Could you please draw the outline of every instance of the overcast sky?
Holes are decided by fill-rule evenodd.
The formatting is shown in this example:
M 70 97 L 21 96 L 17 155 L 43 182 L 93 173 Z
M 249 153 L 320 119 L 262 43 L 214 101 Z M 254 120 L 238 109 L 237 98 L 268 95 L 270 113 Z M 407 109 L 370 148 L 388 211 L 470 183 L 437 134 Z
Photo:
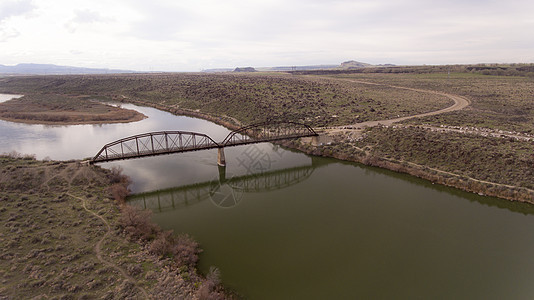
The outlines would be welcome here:
M 195 71 L 211 68 L 246 66 L 285 66 L 319 64 L 338 64 L 344 61 L 353 60 L 376 64 L 450 64 L 496 62 L 534 62 L 534 0 L 369 0 L 269 0 L 74 0 L 0 0 L 0 64 L 9 65 L 32 62 L 85 67 L 97 67 L 127 69 L 145 71 Z

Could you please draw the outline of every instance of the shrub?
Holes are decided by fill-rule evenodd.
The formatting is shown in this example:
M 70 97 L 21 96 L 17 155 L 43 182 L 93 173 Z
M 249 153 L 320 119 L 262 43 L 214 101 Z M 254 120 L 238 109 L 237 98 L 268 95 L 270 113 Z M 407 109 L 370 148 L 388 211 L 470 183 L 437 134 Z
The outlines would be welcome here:
M 202 251 L 199 246 L 198 242 L 196 242 L 193 238 L 186 234 L 182 234 L 176 237 L 175 242 L 172 249 L 172 253 L 174 256 L 175 260 L 178 265 L 187 266 L 193 268 L 197 263 L 199 258 L 198 256 Z
M 127 205 L 123 205 L 121 208 L 120 224 L 131 238 L 135 238 L 145 240 L 149 240 L 155 236 L 158 232 L 159 228 L 151 222 L 150 215 L 151 217 L 151 211 L 146 210 L 142 210 L 138 208 Z
M 220 291 L 217 290 L 217 287 L 220 283 L 220 272 L 218 268 L 211 266 L 206 278 L 202 283 L 198 291 L 198 298 L 204 300 L 204 299 L 208 300 L 215 299 L 225 299 L 224 294 Z
M 108 177 L 110 181 L 110 183 L 115 184 L 119 183 L 128 186 L 131 182 L 131 181 L 129 177 L 123 174 L 122 175 L 123 169 L 119 166 L 115 166 L 110 169 Z
M 174 239 L 172 236 L 172 230 L 161 232 L 160 232 L 157 237 L 157 238 L 152 241 L 149 246 L 149 252 L 150 252 L 157 255 L 162 257 L 168 255 L 172 254 L 172 249 L 174 241 Z
M 129 195 L 129 191 L 126 186 L 117 183 L 112 185 L 107 189 L 107 190 L 111 198 L 115 200 L 120 204 L 122 204 L 125 202 L 125 198 Z
M 112 167 L 108 174 L 108 179 L 112 185 L 107 190 L 111 197 L 111 198 L 115 199 L 118 203 L 122 204 L 129 193 L 128 186 L 131 182 L 131 179 L 127 176 L 122 174 L 122 169 L 119 165 L 118 167 Z

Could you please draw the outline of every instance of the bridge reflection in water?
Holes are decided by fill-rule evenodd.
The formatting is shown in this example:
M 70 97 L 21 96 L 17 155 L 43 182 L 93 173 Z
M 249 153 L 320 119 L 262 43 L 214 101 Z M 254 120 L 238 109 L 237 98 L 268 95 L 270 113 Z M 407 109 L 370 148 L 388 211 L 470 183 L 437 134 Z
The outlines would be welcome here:
M 220 208 L 231 208 L 240 203 L 245 193 L 254 193 L 271 191 L 283 189 L 299 183 L 309 178 L 316 168 L 326 164 L 317 164 L 314 158 L 311 165 L 295 167 L 241 176 L 232 177 L 227 180 L 223 167 L 219 167 L 219 179 L 162 190 L 132 195 L 128 204 L 157 212 L 161 212 L 178 209 L 196 204 L 209 199 L 214 205 Z

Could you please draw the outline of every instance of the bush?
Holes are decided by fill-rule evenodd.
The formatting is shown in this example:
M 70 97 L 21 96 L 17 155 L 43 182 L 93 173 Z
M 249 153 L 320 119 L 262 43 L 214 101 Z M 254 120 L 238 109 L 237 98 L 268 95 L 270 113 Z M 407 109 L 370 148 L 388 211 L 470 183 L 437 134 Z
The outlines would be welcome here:
M 122 169 L 119 165 L 119 167 L 112 167 L 108 174 L 108 179 L 112 185 L 107 190 L 111 198 L 115 199 L 118 203 L 123 204 L 125 200 L 129 193 L 128 187 L 132 180 L 127 176 L 122 174 Z
M 128 186 L 131 182 L 131 181 L 129 177 L 125 175 L 122 174 L 123 170 L 121 166 L 115 166 L 110 169 L 108 177 L 110 181 L 110 183 L 114 184 L 118 184 L 118 183 Z
M 193 268 L 197 263 L 199 258 L 198 256 L 202 251 L 199 246 L 198 242 L 196 242 L 193 238 L 186 234 L 180 234 L 175 240 L 172 250 L 175 260 L 178 265 L 187 266 Z
M 172 235 L 172 230 L 161 232 L 160 232 L 157 237 L 157 238 L 152 241 L 149 246 L 149 252 L 153 254 L 155 254 L 162 257 L 165 256 L 172 254 L 172 249 L 174 241 L 174 239 Z
M 126 186 L 117 183 L 112 185 L 107 189 L 107 190 L 111 198 L 118 202 L 119 204 L 123 204 L 125 202 L 125 198 L 129 195 L 129 191 Z
M 211 266 L 206 278 L 202 283 L 198 291 L 198 298 L 202 300 L 207 299 L 205 300 L 220 299 L 225 299 L 224 294 L 220 290 L 219 292 L 217 288 L 220 283 L 220 272 L 218 268 Z
M 121 208 L 120 224 L 131 238 L 146 240 L 152 239 L 159 232 L 159 228 L 151 222 L 150 215 L 151 217 L 151 211 L 144 210 L 134 207 L 127 205 L 123 205 Z

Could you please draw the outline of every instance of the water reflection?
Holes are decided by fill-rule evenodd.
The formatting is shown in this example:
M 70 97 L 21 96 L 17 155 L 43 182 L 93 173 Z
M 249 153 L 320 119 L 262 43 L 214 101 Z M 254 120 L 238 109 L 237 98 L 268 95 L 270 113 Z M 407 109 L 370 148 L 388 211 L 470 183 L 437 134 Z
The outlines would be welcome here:
M 0 120 L 0 132 L 2 136 L 0 143 L 0 153 L 5 153 L 15 151 L 26 154 L 34 154 L 38 159 L 49 158 L 55 160 L 82 159 L 94 156 L 101 148 L 105 144 L 125 137 L 147 132 L 169 130 L 185 130 L 204 133 L 214 138 L 222 139 L 229 133 L 228 129 L 204 120 L 186 117 L 180 117 L 152 108 L 126 104 L 122 104 L 123 108 L 133 109 L 145 114 L 148 118 L 137 122 L 129 123 L 91 125 L 46 125 L 15 123 Z
M 260 193 L 278 190 L 286 188 L 304 181 L 309 178 L 317 166 L 312 163 L 312 165 L 289 168 L 254 174 L 226 178 L 225 168 L 220 168 L 219 179 L 152 192 L 142 193 L 129 197 L 129 203 L 133 205 L 158 212 L 178 209 L 196 204 L 209 199 L 216 207 L 223 208 L 231 208 L 240 203 L 245 193 Z
M 518 213 L 525 215 L 534 215 L 534 205 L 527 203 L 516 201 L 511 201 L 499 198 L 467 192 L 459 189 L 446 186 L 439 184 L 434 184 L 426 180 L 419 178 L 377 167 L 364 166 L 366 176 L 371 176 L 374 174 L 383 174 L 400 180 L 410 184 L 426 187 L 440 193 L 445 193 L 451 196 L 463 198 L 471 202 L 477 203 L 489 207 L 494 207 L 507 210 L 511 212 Z M 353 165 L 353 163 L 345 161 L 339 161 L 340 164 Z

